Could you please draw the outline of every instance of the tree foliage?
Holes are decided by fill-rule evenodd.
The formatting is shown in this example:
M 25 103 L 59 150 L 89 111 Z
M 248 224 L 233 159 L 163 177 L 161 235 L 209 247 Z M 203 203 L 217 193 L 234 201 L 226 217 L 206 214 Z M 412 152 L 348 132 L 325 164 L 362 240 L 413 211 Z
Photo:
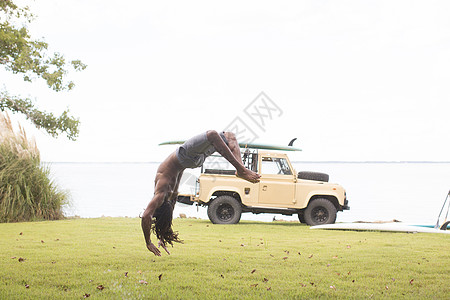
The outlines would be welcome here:
M 79 72 L 87 67 L 79 60 L 68 61 L 59 53 L 48 53 L 48 44 L 44 41 L 33 39 L 30 35 L 27 26 L 34 18 L 28 7 L 20 7 L 10 0 L 0 0 L 0 64 L 6 71 L 22 75 L 25 82 L 33 82 L 39 79 L 45 81 L 48 86 L 56 92 L 73 89 L 74 83 L 66 79 L 69 68 Z M 78 127 L 79 123 L 78 119 L 70 115 L 68 109 L 59 116 L 55 116 L 51 113 L 39 110 L 31 99 L 22 97 L 18 95 L 11 95 L 3 89 L 0 93 L 0 111 L 8 110 L 14 113 L 20 113 L 24 115 L 39 128 L 43 128 L 51 135 L 55 137 L 62 133 L 66 134 L 69 139 L 75 140 L 79 134 Z

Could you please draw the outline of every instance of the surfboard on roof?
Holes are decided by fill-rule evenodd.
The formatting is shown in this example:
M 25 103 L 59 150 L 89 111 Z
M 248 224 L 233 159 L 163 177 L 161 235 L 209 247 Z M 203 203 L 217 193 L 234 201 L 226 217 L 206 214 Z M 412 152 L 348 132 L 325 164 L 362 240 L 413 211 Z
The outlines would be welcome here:
M 239 143 L 240 148 L 245 148 L 267 150 L 289 151 L 303 151 L 299 148 L 297 148 L 292 146 L 276 145 L 272 144 L 252 143 Z M 186 141 L 184 140 L 172 140 L 174 141 L 169 141 L 158 144 L 161 145 L 177 145 L 182 144 Z

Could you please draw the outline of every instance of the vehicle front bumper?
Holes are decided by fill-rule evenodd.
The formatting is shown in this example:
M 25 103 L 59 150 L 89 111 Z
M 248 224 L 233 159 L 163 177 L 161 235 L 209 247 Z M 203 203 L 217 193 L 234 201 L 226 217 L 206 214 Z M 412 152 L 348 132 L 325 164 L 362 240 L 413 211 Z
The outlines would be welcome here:
M 345 205 L 341 206 L 342 210 L 350 210 L 350 206 L 348 204 L 348 200 L 346 199 L 344 200 L 344 204 Z

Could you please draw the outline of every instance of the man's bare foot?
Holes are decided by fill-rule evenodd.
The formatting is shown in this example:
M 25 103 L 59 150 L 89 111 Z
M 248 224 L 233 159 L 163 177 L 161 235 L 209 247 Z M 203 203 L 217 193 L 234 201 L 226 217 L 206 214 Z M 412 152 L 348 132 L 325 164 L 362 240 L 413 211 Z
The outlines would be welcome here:
M 241 172 L 236 171 L 236 176 L 243 179 L 253 183 L 256 183 L 260 181 L 260 178 L 261 176 L 255 172 L 252 171 L 248 169 L 244 168 Z

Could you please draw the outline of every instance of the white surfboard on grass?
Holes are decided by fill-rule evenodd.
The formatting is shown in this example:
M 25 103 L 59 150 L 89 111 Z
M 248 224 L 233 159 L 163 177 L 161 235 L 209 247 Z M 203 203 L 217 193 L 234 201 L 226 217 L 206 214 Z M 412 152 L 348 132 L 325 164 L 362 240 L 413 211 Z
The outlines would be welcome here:
M 394 223 L 338 223 L 334 224 L 329 224 L 323 225 L 311 226 L 310 229 L 340 230 L 345 230 L 368 231 L 383 231 L 398 232 L 421 233 L 437 233 L 450 234 L 450 230 L 443 230 L 425 227 L 419 226 Z

